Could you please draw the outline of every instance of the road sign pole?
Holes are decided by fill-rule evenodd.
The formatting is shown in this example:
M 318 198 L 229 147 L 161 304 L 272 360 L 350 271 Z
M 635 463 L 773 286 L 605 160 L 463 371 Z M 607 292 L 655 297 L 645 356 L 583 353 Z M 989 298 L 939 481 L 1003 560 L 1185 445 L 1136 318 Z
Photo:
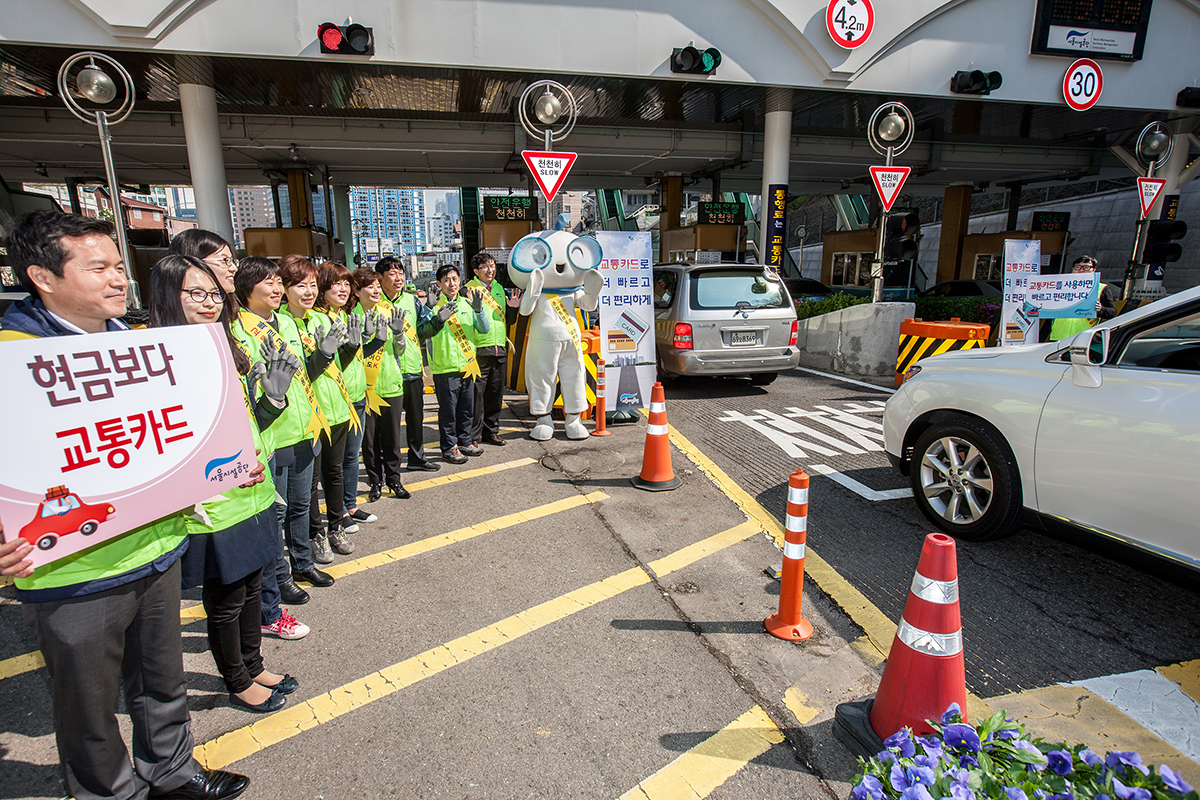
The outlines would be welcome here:
M 885 198 L 881 197 L 881 210 L 875 260 L 872 266 L 872 303 L 878 303 L 883 301 L 883 265 L 886 225 L 888 214 L 887 206 L 891 204 L 885 202 Z M 893 159 L 893 148 L 888 147 L 886 151 L 886 166 L 891 168 Z

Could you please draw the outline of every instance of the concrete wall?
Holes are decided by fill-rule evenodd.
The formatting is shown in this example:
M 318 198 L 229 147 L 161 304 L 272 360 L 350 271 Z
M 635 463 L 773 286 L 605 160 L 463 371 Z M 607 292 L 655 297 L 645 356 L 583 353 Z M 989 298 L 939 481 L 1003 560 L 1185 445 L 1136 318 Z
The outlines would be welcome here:
M 915 306 L 911 303 L 866 303 L 816 317 L 800 320 L 797 343 L 801 352 L 800 364 L 804 366 L 848 374 L 881 377 L 894 375 L 901 323 L 914 315 Z

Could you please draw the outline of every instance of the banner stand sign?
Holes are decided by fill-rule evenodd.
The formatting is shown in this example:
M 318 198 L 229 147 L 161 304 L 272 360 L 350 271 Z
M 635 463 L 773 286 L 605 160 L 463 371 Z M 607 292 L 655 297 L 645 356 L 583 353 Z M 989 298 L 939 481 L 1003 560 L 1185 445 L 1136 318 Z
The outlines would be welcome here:
M 606 368 L 607 409 L 624 411 L 647 407 L 656 376 L 651 233 L 645 232 L 597 231 L 595 236 L 601 246 L 604 257 L 599 267 L 605 279 L 599 305 L 601 352 Z
M 1001 329 L 998 341 L 1001 346 L 1036 344 L 1038 340 L 1038 309 L 1028 302 L 1028 290 L 1030 279 L 1041 274 L 1041 242 L 1035 239 L 1025 240 L 1005 239 L 1004 244 L 1004 266 L 1003 299 L 1000 322 Z

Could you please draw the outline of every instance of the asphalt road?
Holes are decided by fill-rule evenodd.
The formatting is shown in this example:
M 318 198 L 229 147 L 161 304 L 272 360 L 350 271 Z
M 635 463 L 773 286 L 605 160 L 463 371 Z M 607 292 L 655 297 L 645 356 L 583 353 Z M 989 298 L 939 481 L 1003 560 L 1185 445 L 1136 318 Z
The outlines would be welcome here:
M 957 543 L 959 578 L 968 688 L 983 697 L 1098 676 L 1154 667 L 1200 657 L 1200 602 L 1194 576 L 1180 576 L 1166 564 L 1095 540 L 1028 529 L 1013 537 L 990 543 Z M 669 389 L 671 422 L 770 510 L 781 508 L 788 474 L 797 467 L 812 472 L 808 544 L 894 621 L 900 617 L 924 535 L 934 531 L 910 498 L 886 499 L 871 494 L 905 492 L 908 480 L 892 468 L 882 448 L 882 437 L 855 435 L 847 417 L 878 423 L 888 389 L 797 370 L 760 389 L 743 380 L 676 379 Z M 856 491 L 824 475 L 822 464 L 863 487 Z

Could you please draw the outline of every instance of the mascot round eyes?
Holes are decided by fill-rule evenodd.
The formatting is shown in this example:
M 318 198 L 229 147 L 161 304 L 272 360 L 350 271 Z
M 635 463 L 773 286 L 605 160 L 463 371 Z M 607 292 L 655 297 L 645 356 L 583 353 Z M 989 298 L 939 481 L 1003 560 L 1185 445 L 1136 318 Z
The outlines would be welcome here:
M 541 238 L 533 236 L 524 238 L 518 242 L 512 251 L 510 259 L 510 266 L 520 271 L 528 273 L 536 269 L 543 269 L 551 263 L 553 255 L 550 246 Z
M 580 237 L 573 240 L 567 247 L 567 257 L 572 266 L 581 270 L 592 270 L 598 267 L 602 258 L 602 250 L 597 240 L 591 237 Z

